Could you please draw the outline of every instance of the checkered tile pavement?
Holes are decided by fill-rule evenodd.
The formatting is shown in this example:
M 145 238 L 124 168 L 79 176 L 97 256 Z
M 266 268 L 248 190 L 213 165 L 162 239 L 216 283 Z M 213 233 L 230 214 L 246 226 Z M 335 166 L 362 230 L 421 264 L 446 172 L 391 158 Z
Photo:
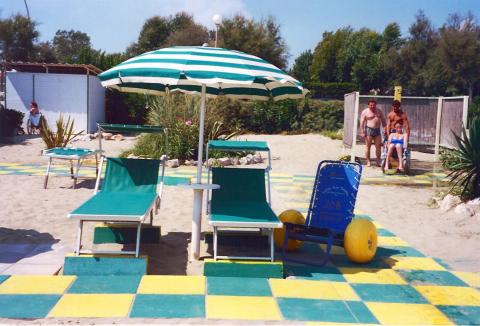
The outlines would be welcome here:
M 454 272 L 440 260 L 427 257 L 378 223 L 373 221 L 377 227 L 379 236 L 379 247 L 375 259 L 367 265 L 352 264 L 345 256 L 342 248 L 333 247 L 331 261 L 327 266 L 319 267 L 289 264 L 284 265 L 286 279 L 157 275 L 135 276 L 124 275 L 110 276 L 0 276 L 0 318 L 18 318 L 22 319 L 66 317 L 70 318 L 95 317 L 164 318 L 191 318 L 257 320 L 288 320 L 326 323 L 359 324 L 443 324 L 480 325 L 480 273 Z M 294 176 L 273 174 L 272 184 L 293 209 L 306 210 L 313 178 L 308 176 Z M 13 170 L 25 174 L 44 173 L 43 169 L 18 165 L 10 166 L 1 165 L 0 174 L 11 174 Z M 169 170 L 167 175 L 190 178 L 190 170 Z M 307 252 L 320 252 L 319 247 L 305 244 L 301 250 Z M 356 212 L 358 217 L 371 218 L 361 212 Z

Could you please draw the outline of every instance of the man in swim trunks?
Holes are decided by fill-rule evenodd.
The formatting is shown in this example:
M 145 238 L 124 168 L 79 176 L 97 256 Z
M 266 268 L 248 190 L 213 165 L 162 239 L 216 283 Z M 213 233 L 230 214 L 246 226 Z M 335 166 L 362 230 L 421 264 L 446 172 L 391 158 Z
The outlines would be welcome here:
M 381 127 L 386 125 L 385 117 L 381 111 L 376 108 L 376 101 L 372 99 L 368 103 L 368 107 L 362 111 L 360 121 L 360 128 L 362 132 L 365 139 L 366 146 L 365 155 L 367 162 L 367 166 L 371 166 L 370 155 L 370 151 L 372 143 L 375 143 L 376 154 L 377 166 L 380 166 L 381 162 L 381 148 L 382 144 L 381 133 Z
M 401 110 L 401 102 L 395 99 L 392 103 L 392 110 L 387 116 L 387 124 L 385 130 L 388 139 L 390 133 L 395 132 L 395 127 L 397 123 L 404 126 L 405 130 L 405 142 L 404 146 L 406 147 L 408 143 L 410 132 L 410 128 L 408 119 L 406 113 Z

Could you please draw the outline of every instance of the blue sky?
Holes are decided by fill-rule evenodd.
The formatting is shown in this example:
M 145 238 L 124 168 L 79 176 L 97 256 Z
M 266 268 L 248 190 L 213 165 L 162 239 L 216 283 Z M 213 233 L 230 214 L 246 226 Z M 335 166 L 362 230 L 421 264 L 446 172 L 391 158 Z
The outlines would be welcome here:
M 212 15 L 219 13 L 224 17 L 230 17 L 237 13 L 257 19 L 273 15 L 282 26 L 281 32 L 289 47 L 291 63 L 302 52 L 308 49 L 313 49 L 320 40 L 324 31 L 331 31 L 349 25 L 355 28 L 367 27 L 381 32 L 387 24 L 394 21 L 400 24 L 404 36 L 408 34 L 408 29 L 418 11 L 422 9 L 437 28 L 443 24 L 450 13 L 456 12 L 465 13 L 469 10 L 480 19 L 480 0 L 355 0 L 296 0 L 292 1 L 272 0 L 27 0 L 29 7 L 31 18 L 39 23 L 40 41 L 51 40 L 58 29 L 77 30 L 87 33 L 90 37 L 94 48 L 106 50 L 108 52 L 121 52 L 132 42 L 136 40 L 145 20 L 155 15 L 170 15 L 180 11 L 192 13 L 197 21 L 213 29 Z M 24 0 L 0 0 L 0 18 L 6 18 L 18 12 L 26 15 Z

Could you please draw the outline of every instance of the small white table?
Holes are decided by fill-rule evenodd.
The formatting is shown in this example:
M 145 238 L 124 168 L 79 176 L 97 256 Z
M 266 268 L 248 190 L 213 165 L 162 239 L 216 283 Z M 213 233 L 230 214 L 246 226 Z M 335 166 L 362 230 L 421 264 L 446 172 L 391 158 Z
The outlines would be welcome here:
M 182 184 L 178 186 L 189 189 L 193 189 L 194 193 L 194 200 L 192 220 L 191 246 L 191 260 L 198 260 L 200 255 L 200 246 L 201 224 L 202 206 L 203 198 L 203 194 L 204 190 L 212 190 L 221 188 L 216 184 L 209 184 L 196 183 L 192 184 Z

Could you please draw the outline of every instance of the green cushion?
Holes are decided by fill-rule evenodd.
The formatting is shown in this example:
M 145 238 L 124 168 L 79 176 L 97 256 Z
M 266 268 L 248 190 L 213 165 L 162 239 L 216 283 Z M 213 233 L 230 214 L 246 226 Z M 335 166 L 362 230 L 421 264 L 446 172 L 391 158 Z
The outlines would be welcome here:
M 279 226 L 279 220 L 267 202 L 252 202 L 230 201 L 222 201 L 224 202 L 218 203 L 214 206 L 212 205 L 210 220 L 212 225 L 218 224 L 221 222 L 230 223 L 233 225 L 236 223 L 243 223 L 263 225 L 272 223 Z
M 81 148 L 76 148 L 60 147 L 56 147 L 54 148 L 48 149 L 44 151 L 45 155 L 49 154 L 65 156 L 87 156 L 93 153 L 95 151 L 91 149 Z
M 123 192 L 107 192 L 101 191 L 88 200 L 78 208 L 71 212 L 71 216 L 79 215 L 83 216 L 88 215 L 99 215 L 106 216 L 104 215 L 120 216 L 118 217 L 124 216 L 141 217 L 148 213 L 149 208 L 152 206 L 157 196 L 157 193 L 145 193 Z
M 255 151 L 268 151 L 270 150 L 266 141 L 239 141 L 213 140 L 208 142 L 208 148 L 217 150 L 238 151 L 250 150 Z
M 98 127 L 102 129 L 102 131 L 116 132 L 120 132 L 143 133 L 159 133 L 164 131 L 164 128 L 160 126 L 137 125 L 114 124 L 100 123 L 99 124 L 98 122 Z

